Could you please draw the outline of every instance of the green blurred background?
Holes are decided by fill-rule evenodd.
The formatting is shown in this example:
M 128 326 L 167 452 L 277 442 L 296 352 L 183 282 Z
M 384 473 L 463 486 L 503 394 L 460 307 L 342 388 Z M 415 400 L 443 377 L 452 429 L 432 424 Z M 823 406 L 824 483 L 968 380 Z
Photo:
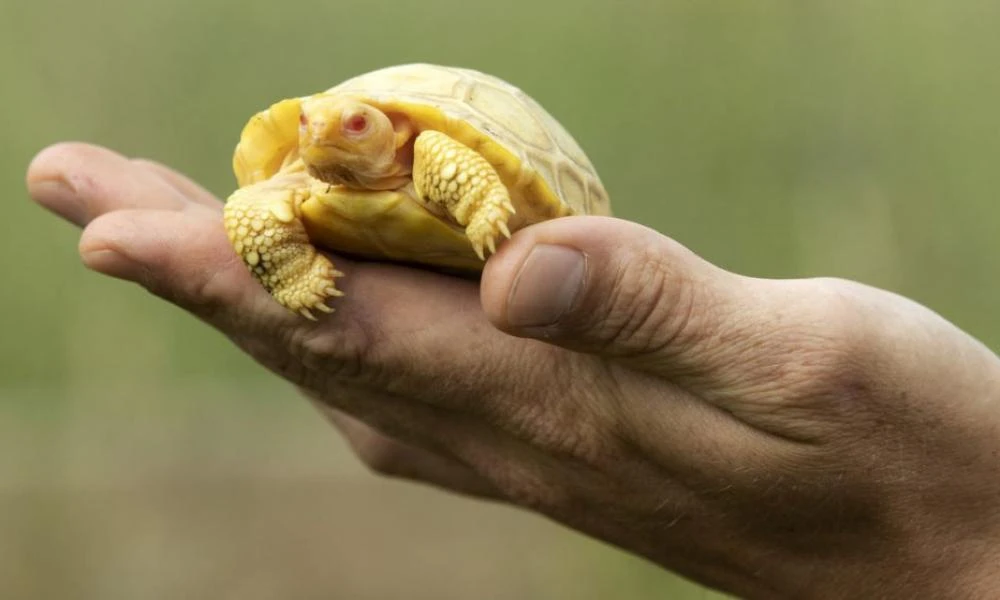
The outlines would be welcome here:
M 34 152 L 59 139 L 85 140 L 171 164 L 224 197 L 233 185 L 229 157 L 244 120 L 276 99 L 315 91 L 371 68 L 418 60 L 470 66 L 504 77 L 528 91 L 572 130 L 606 180 L 618 215 L 653 226 L 726 268 L 762 277 L 842 276 L 897 291 L 927 304 L 992 346 L 1000 347 L 998 260 L 1000 105 L 1000 4 L 988 1 L 689 2 L 527 1 L 489 3 L 431 0 L 416 2 L 209 0 L 69 2 L 0 0 L 0 188 L 5 196 L 0 253 L 0 598 L 718 598 L 647 564 L 531 515 L 369 475 L 307 404 L 207 328 L 136 287 L 86 272 L 76 257 L 77 231 L 30 203 L 24 191 L 23 172 Z

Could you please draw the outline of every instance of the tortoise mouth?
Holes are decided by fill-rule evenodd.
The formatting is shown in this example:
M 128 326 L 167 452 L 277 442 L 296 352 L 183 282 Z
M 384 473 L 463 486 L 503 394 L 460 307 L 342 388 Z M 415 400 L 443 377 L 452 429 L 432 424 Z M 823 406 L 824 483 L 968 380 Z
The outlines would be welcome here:
M 312 161 L 305 161 L 307 166 L 308 171 L 311 176 L 325 183 L 333 185 L 343 185 L 348 187 L 361 188 L 365 187 L 351 171 L 339 164 L 323 164 Z
M 300 151 L 301 158 L 311 176 L 325 183 L 333 185 L 342 185 L 356 189 L 377 190 L 396 190 L 412 180 L 408 171 L 401 173 L 378 164 L 363 169 L 358 165 L 352 166 L 340 156 L 325 154 L 323 148 L 313 146 Z M 342 152 L 338 147 L 330 145 L 326 147 L 332 149 L 336 152 Z

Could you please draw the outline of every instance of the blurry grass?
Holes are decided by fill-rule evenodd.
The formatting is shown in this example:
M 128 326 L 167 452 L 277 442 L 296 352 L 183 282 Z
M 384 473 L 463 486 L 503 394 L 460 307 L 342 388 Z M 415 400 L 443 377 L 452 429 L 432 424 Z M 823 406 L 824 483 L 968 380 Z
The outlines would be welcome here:
M 306 402 L 276 404 L 268 400 L 287 391 L 278 383 L 253 388 L 203 381 L 194 384 L 110 389 L 100 386 L 73 390 L 75 407 L 58 420 L 10 416 L 0 424 L 0 598 L 92 598 L 106 600 L 137 598 L 337 598 L 478 599 L 567 598 L 594 600 L 611 597 L 654 598 L 672 590 L 696 599 L 722 597 L 699 592 L 650 565 L 569 533 L 544 519 L 508 507 L 451 496 L 421 486 L 372 478 L 348 456 L 340 442 Z M 43 402 L 49 394 L 21 392 L 16 401 Z
M 0 2 L 0 127 L 0 188 L 5 194 L 0 270 L 0 420 L 5 434 L 0 485 L 6 480 L 0 550 L 18 557 L 29 584 L 58 586 L 109 569 L 126 579 L 145 572 L 104 546 L 105 553 L 61 548 L 82 529 L 129 531 L 149 502 L 168 525 L 188 523 L 186 508 L 156 504 L 158 496 L 195 494 L 200 502 L 222 502 L 247 518 L 265 521 L 288 502 L 315 501 L 339 516 L 344 489 L 314 473 L 296 484 L 272 481 L 253 448 L 313 445 L 324 460 L 347 460 L 335 437 L 286 390 L 212 331 L 129 285 L 93 276 L 80 267 L 75 252 L 76 232 L 26 201 L 22 180 L 27 161 L 42 146 L 65 138 L 91 141 L 174 165 L 224 197 L 231 188 L 230 151 L 247 116 L 278 98 L 313 91 L 374 67 L 415 60 L 460 64 L 495 73 L 526 89 L 563 121 L 587 150 L 612 193 L 616 213 L 663 231 L 725 268 L 763 277 L 843 276 L 900 292 L 929 305 L 994 348 L 1000 347 L 998 260 L 1000 121 L 1000 75 L 996 70 L 1000 5 L 988 1 L 835 2 L 531 2 L 483 3 L 425 0 L 416 8 L 393 3 L 303 0 L 292 5 L 236 0 L 80 3 Z M 559 530 L 545 530 L 552 543 L 576 546 L 587 568 L 562 570 L 554 553 L 533 557 L 548 575 L 567 584 L 613 582 L 622 597 L 661 597 L 673 580 L 652 568 Z M 204 483 L 201 459 L 220 451 L 219 428 L 235 430 L 231 453 L 255 457 L 238 483 Z M 196 555 L 211 562 L 218 547 L 195 548 L 171 536 L 158 539 L 166 556 Z M 307 519 L 254 529 L 264 552 L 271 536 L 309 532 Z M 88 487 L 86 474 L 114 470 L 128 483 L 120 493 Z M 372 541 L 373 554 L 424 533 L 397 522 L 396 538 Z M 428 567 L 428 594 L 444 598 L 449 569 Z M 159 459 L 175 467 L 168 483 L 140 478 Z M 290 452 L 264 463 L 296 473 L 304 456 Z M 319 553 L 337 551 L 337 528 L 312 540 Z M 377 523 L 383 507 L 369 504 L 349 516 Z M 395 554 L 381 572 L 388 579 L 410 560 Z M 428 495 L 426 511 L 448 511 L 452 500 Z M 185 579 L 187 568 L 164 566 L 163 581 Z M 256 506 L 240 489 L 249 484 L 270 500 Z M 482 532 L 481 543 L 503 544 L 502 533 Z M 306 578 L 321 589 L 337 589 L 335 580 Z M 235 411 L 256 416 L 246 421 L 220 418 Z M 115 597 L 107 587 L 90 587 L 94 597 Z M 469 507 L 468 512 L 486 520 L 492 509 Z M 64 566 L 46 579 L 50 560 Z M 234 536 L 235 523 L 217 535 Z M 136 591 L 122 583 L 122 598 Z M 475 560 L 492 560 L 488 549 Z

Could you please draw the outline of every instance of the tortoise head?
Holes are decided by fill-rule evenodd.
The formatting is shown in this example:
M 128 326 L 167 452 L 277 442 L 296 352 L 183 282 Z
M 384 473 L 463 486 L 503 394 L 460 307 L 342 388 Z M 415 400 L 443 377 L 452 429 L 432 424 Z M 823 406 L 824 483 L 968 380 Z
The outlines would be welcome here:
M 398 133 L 391 118 L 381 110 L 359 99 L 328 94 L 318 94 L 302 101 L 299 123 L 299 152 L 311 175 L 325 182 L 369 189 L 391 189 L 401 185 L 400 177 L 405 167 L 397 161 Z

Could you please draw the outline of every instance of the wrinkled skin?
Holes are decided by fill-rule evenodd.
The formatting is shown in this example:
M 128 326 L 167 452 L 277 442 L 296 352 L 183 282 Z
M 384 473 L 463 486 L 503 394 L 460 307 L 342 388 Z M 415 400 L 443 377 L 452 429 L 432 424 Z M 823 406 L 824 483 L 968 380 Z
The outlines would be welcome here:
M 28 186 L 35 201 L 84 228 L 79 248 L 86 267 L 135 282 L 220 330 L 270 370 L 298 385 L 340 429 L 362 460 L 377 472 L 524 506 L 701 582 L 750 598 L 986 598 L 1000 596 L 1000 362 L 993 353 L 937 315 L 901 297 L 850 282 L 830 279 L 763 280 L 721 271 L 655 231 L 621 220 L 585 216 L 562 219 L 523 229 L 489 259 L 481 284 L 412 269 L 339 260 L 346 297 L 317 325 L 280 308 L 251 278 L 222 233 L 219 200 L 173 170 L 85 145 L 60 145 L 41 152 L 29 169 Z M 569 281 L 573 273 L 583 276 L 578 289 Z M 561 292 L 570 307 L 556 305 Z

